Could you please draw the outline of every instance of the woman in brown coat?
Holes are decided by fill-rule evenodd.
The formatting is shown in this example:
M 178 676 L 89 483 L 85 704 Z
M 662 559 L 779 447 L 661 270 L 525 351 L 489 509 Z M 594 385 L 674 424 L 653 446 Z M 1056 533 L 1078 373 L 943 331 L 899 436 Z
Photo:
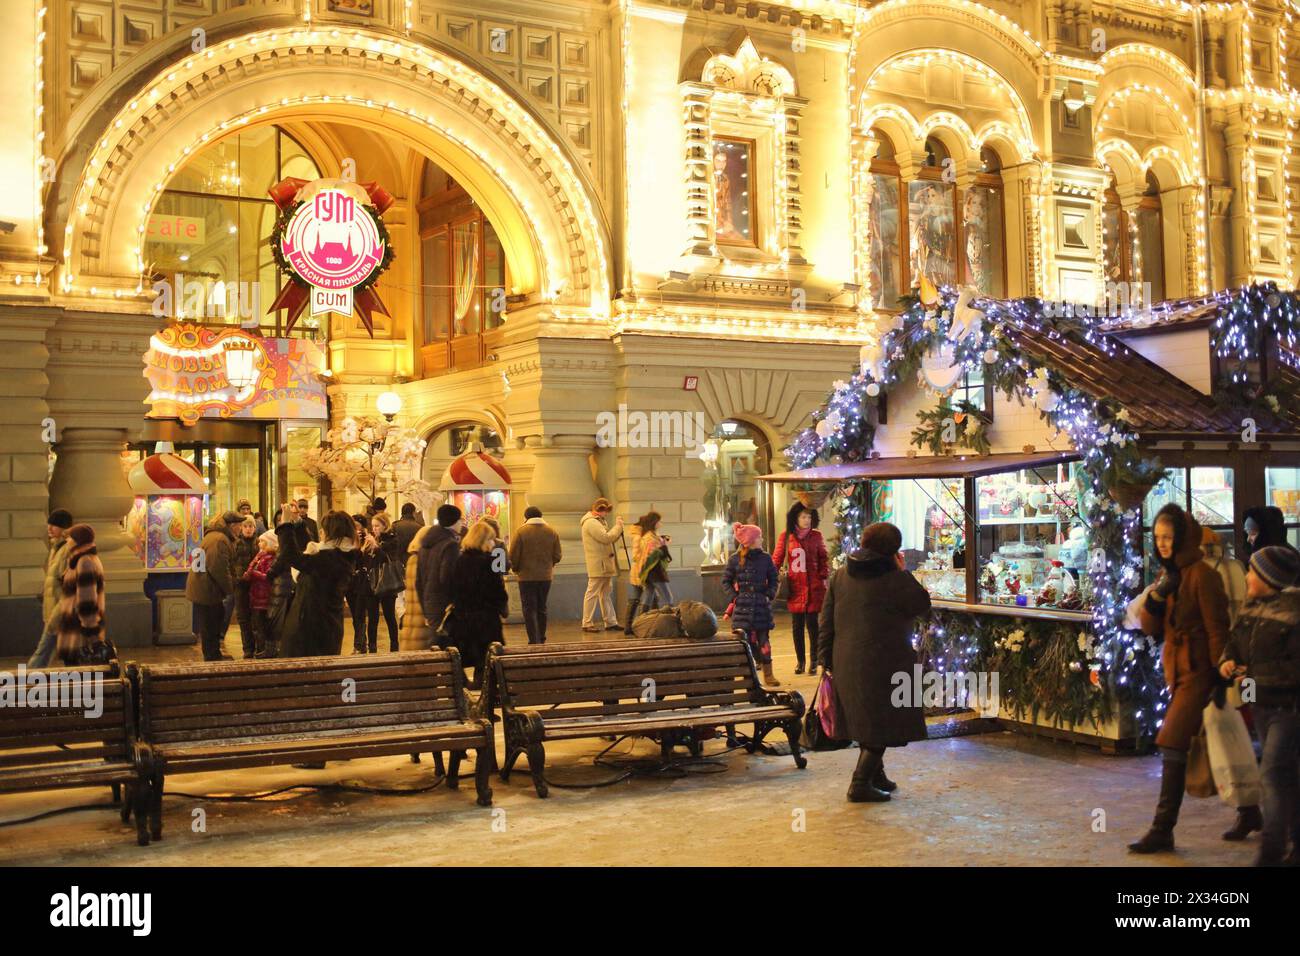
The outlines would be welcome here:
M 1132 852 L 1149 853 L 1174 850 L 1173 830 L 1177 821 L 1185 787 L 1187 758 L 1193 737 L 1201 730 L 1202 712 L 1215 683 L 1215 672 L 1229 635 L 1228 599 L 1220 575 L 1203 560 L 1201 526 L 1178 506 L 1170 503 L 1158 512 L 1153 528 L 1154 544 L 1164 574 L 1149 593 L 1139 613 L 1144 632 L 1163 640 L 1162 663 L 1171 700 L 1156 740 L 1162 756 L 1161 788 L 1153 825 L 1140 840 L 1128 846 Z
M 69 541 L 68 566 L 63 576 L 57 626 L 57 655 L 67 667 L 109 663 L 117 654 L 106 633 L 104 569 L 96 551 L 94 530 L 87 524 L 78 524 L 69 529 L 67 536 Z
M 909 694 L 903 700 L 895 699 L 896 674 L 903 674 L 911 681 L 918 658 L 911 642 L 917 619 L 931 610 L 930 594 L 903 566 L 900 529 L 890 523 L 877 522 L 864 529 L 861 549 L 849 555 L 844 566 L 832 574 L 819 617 L 818 661 L 832 675 L 836 709 L 850 738 L 857 741 L 861 750 L 848 793 L 851 802 L 882 802 L 897 786 L 885 776 L 883 764 L 884 750 L 927 738 L 922 707 Z
M 420 603 L 417 582 L 418 560 L 419 550 L 425 536 L 432 526 L 425 526 L 418 529 L 408 547 L 405 568 L 405 606 L 398 638 L 400 652 L 428 650 L 432 643 L 432 633 L 431 628 L 425 617 Z

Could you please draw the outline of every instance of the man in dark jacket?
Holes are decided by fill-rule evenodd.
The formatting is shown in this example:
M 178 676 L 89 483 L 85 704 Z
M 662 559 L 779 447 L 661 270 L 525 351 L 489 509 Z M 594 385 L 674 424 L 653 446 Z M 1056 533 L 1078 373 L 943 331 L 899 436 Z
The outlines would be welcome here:
M 211 522 L 201 544 L 202 554 L 197 556 L 187 577 L 185 593 L 194 606 L 194 613 L 197 621 L 204 661 L 231 660 L 222 651 L 221 643 L 225 600 L 234 594 L 235 585 L 232 567 L 234 547 L 234 526 L 245 520 L 237 512 L 227 512 L 219 518 Z
M 819 622 L 818 660 L 828 672 L 832 672 L 836 707 L 849 738 L 858 741 L 861 751 L 847 797 L 852 802 L 882 802 L 897 786 L 884 775 L 884 749 L 927 738 L 923 712 L 915 692 L 895 701 L 898 674 L 912 681 L 918 654 L 910 643 L 917 618 L 931 610 L 930 595 L 904 567 L 899 528 L 880 521 L 864 529 L 860 550 L 849 555 L 846 564 L 831 575 Z
M 460 534 L 464 529 L 465 523 L 460 509 L 450 504 L 444 504 L 437 510 L 437 524 L 429 529 L 422 540 L 418 555 L 416 584 L 421 607 L 432 631 L 437 634 L 451 598 L 452 571 L 460 551 Z
M 541 510 L 533 505 L 525 510 L 525 523 L 514 533 L 507 559 L 517 575 L 525 626 L 530 644 L 544 644 L 546 640 L 547 603 L 555 566 L 562 560 L 561 538 L 543 519 Z
M 408 555 L 409 546 L 415 535 L 424 524 L 415 517 L 416 508 L 414 504 L 409 502 L 401 506 L 401 518 L 393 524 L 392 529 L 397 537 L 398 553 L 403 556 L 403 563 Z
M 310 541 L 315 542 L 320 542 L 320 535 L 318 523 L 309 516 L 309 504 L 307 499 L 303 498 L 298 500 L 296 504 L 297 508 L 297 512 L 302 525 L 305 530 Z
M 1254 716 L 1262 751 L 1263 824 L 1257 865 L 1300 864 L 1300 590 L 1293 587 L 1300 573 L 1300 555 L 1291 548 L 1273 545 L 1254 551 L 1247 576 L 1247 600 L 1226 644 L 1219 672 L 1227 680 L 1241 675 L 1254 684 Z M 1288 834 L 1293 844 L 1289 855 L 1283 860 Z

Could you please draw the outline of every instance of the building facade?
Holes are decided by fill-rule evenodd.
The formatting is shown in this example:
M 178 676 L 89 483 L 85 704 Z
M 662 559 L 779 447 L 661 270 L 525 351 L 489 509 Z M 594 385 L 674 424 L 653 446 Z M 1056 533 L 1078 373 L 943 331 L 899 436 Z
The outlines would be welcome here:
M 330 421 L 373 412 L 382 391 L 403 397 L 399 421 L 428 439 L 423 472 L 436 483 L 448 461 L 475 440 L 499 451 L 514 480 L 516 524 L 526 502 L 541 507 L 566 542 L 555 610 L 572 613 L 583 579 L 577 521 L 599 494 L 630 520 L 652 507 L 665 517 L 679 596 L 697 596 L 729 549 L 729 522 L 752 519 L 778 531 L 786 500 L 771 500 L 753 478 L 762 474 L 921 277 L 999 297 L 1030 296 L 1087 303 L 1185 298 L 1258 279 L 1294 287 L 1300 244 L 1292 207 L 1300 192 L 1291 0 L 1191 4 L 1174 0 L 887 0 L 880 2 L 649 0 L 472 3 L 410 0 L 10 0 L 6 32 L 0 227 L 0 596 L 20 645 L 34 642 L 47 510 L 62 506 L 97 527 L 119 644 L 150 639 L 144 572 L 119 523 L 132 505 L 122 462 L 170 439 L 209 474 L 215 506 L 248 497 L 269 514 L 284 495 L 316 489 L 299 458 L 322 434 L 322 422 L 171 422 L 146 417 L 143 357 L 163 323 L 179 319 L 285 334 L 282 317 L 265 312 L 283 282 L 269 247 L 276 214 L 266 189 L 287 177 L 374 181 L 395 197 L 384 217 L 395 259 L 376 287 L 387 308 L 369 333 L 356 315 L 299 324 L 327 356 Z M 198 306 L 158 310 L 158 282 L 199 284 Z M 204 309 L 235 286 L 257 309 Z M 315 507 L 356 504 L 337 489 Z

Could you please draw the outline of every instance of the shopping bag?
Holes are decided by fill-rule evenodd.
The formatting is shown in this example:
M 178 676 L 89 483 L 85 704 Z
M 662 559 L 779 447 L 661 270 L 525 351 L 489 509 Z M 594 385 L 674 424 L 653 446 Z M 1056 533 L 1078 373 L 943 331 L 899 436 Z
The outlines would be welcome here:
M 1204 732 L 1210 768 L 1220 797 L 1224 802 L 1233 807 L 1258 806 L 1262 801 L 1261 778 L 1250 736 L 1241 713 L 1228 703 L 1221 707 L 1212 700 L 1203 711 Z
M 1205 731 L 1203 727 L 1192 740 L 1188 755 L 1185 783 L 1185 791 L 1190 796 L 1203 798 L 1215 795 L 1216 789 L 1208 753 Z
M 1152 585 L 1141 591 L 1126 607 L 1123 627 L 1130 630 L 1140 631 L 1142 627 L 1139 613 L 1154 585 Z
M 842 731 L 834 698 L 832 676 L 824 671 L 811 705 L 804 717 L 801 745 L 806 749 L 817 751 L 843 749 L 852 742 L 838 736 Z

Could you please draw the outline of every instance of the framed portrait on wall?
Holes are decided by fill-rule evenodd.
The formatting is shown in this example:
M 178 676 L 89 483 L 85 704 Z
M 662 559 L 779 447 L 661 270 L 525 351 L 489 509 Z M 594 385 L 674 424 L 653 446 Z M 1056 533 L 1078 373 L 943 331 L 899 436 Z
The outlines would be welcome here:
M 718 242 L 755 246 L 754 193 L 753 161 L 755 144 L 753 140 L 733 138 L 715 137 L 713 141 L 714 213 L 715 234 Z

